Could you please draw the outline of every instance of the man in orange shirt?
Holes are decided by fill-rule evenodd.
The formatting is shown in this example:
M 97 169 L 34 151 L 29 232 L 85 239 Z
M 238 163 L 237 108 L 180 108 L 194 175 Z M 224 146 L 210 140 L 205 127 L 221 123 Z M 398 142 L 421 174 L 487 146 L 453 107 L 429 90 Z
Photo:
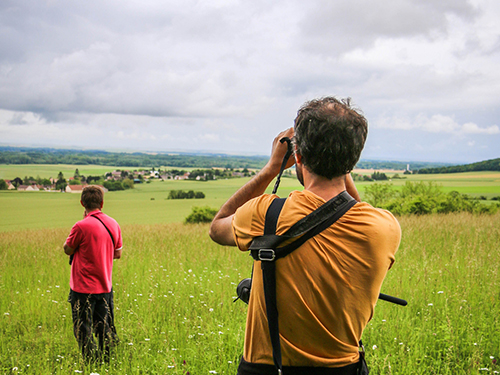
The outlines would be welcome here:
M 276 234 L 282 234 L 298 221 L 331 199 L 346 191 L 358 202 L 334 224 L 309 240 L 291 254 L 276 262 L 276 289 L 282 359 L 284 373 L 301 374 L 356 374 L 359 361 L 358 343 L 365 327 L 372 316 L 382 283 L 393 262 L 400 241 L 401 231 L 397 220 L 387 211 L 375 208 L 361 201 L 350 174 L 359 159 L 367 134 L 367 120 L 350 106 L 349 101 L 328 97 L 306 103 L 299 111 L 293 128 L 287 129 L 275 138 L 269 162 L 255 177 L 241 188 L 223 205 L 211 224 L 210 237 L 220 245 L 235 246 L 245 252 L 254 238 L 263 235 L 267 209 L 276 196 L 264 194 L 266 188 L 279 173 L 282 159 L 288 148 L 279 141 L 283 137 L 294 138 L 295 157 L 289 161 L 287 167 L 296 166 L 297 177 L 304 187 L 304 191 L 294 191 L 287 198 L 277 222 Z M 238 369 L 238 375 L 263 374 L 276 374 L 268 325 L 261 272 L 254 272 L 248 311 L 243 356 Z M 255 269 L 261 269 L 257 263 Z

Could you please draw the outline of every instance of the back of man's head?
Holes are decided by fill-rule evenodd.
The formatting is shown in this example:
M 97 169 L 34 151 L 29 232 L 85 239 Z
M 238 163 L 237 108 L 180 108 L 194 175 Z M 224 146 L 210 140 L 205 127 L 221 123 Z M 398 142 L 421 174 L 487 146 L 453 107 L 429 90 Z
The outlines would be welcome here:
M 299 110 L 295 122 L 295 144 L 298 152 L 302 157 L 302 163 L 312 173 L 330 179 L 350 173 L 358 161 L 366 140 L 368 127 L 366 119 L 356 110 L 351 107 L 349 98 L 340 100 L 332 97 L 327 97 L 306 102 Z
M 83 206 L 87 209 L 91 210 L 95 209 L 99 209 L 102 207 L 103 199 L 103 190 L 98 186 L 92 185 L 84 187 L 81 196 L 81 202 Z

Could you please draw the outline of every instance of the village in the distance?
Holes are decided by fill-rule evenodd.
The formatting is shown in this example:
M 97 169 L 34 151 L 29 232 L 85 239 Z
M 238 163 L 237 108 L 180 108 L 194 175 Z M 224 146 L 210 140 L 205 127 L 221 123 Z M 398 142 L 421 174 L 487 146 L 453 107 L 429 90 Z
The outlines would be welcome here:
M 129 170 L 116 170 L 109 172 L 102 176 L 85 176 L 80 174 L 78 168 L 76 168 L 73 176 L 66 178 L 61 171 L 57 177 L 44 178 L 28 176 L 24 178 L 17 177 L 11 180 L 0 180 L 0 190 L 35 191 L 60 192 L 73 193 L 81 193 L 84 187 L 89 184 L 101 186 L 106 191 L 126 190 L 134 188 L 134 184 L 149 183 L 153 180 L 192 180 L 203 181 L 234 178 L 249 177 L 255 174 L 255 170 L 244 169 L 222 168 L 198 169 L 188 171 L 181 169 L 172 169 L 166 170 L 151 168 L 152 169 Z

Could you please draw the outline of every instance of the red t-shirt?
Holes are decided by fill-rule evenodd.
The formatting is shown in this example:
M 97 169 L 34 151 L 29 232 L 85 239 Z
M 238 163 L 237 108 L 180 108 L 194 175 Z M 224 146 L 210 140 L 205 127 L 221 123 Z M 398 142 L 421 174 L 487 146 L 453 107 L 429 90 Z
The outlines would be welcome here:
M 66 241 L 67 245 L 75 250 L 74 256 L 71 268 L 70 288 L 74 291 L 80 293 L 97 294 L 110 292 L 112 287 L 112 272 L 114 251 L 122 249 L 122 239 L 120 227 L 116 221 L 112 218 L 99 211 L 95 211 L 74 225 Z M 115 243 L 114 247 L 111 237 L 104 226 L 98 219 L 92 216 L 96 216 L 100 218 L 112 234 Z

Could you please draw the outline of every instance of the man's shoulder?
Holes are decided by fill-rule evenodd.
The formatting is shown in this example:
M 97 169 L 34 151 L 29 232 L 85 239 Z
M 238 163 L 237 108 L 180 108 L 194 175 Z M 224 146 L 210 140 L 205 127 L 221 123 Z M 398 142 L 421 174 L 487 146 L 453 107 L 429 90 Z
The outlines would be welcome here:
M 375 237 L 377 233 L 381 235 L 386 235 L 393 232 L 395 235 L 399 235 L 401 231 L 400 225 L 397 219 L 390 211 L 383 209 L 374 207 L 366 202 L 358 202 L 351 210 L 349 213 L 350 222 L 354 223 L 362 227 L 363 231 L 371 231 Z
M 370 204 L 366 202 L 358 202 L 355 206 L 355 207 L 360 213 L 373 216 L 373 217 L 383 219 L 395 220 L 397 221 L 393 214 L 389 211 L 385 209 L 375 207 Z
M 280 198 L 276 195 L 272 194 L 263 194 L 250 200 L 240 207 L 238 208 L 237 213 L 239 211 L 241 215 L 243 212 L 247 213 L 251 212 L 255 214 L 257 212 L 267 211 L 267 209 L 275 198 Z
M 109 224 L 113 224 L 119 227 L 119 225 L 117 221 L 112 217 L 108 215 L 101 211 L 100 212 L 90 215 L 93 216 L 99 220 L 102 220 L 104 223 Z M 97 222 L 97 220 L 93 220 L 93 221 Z

